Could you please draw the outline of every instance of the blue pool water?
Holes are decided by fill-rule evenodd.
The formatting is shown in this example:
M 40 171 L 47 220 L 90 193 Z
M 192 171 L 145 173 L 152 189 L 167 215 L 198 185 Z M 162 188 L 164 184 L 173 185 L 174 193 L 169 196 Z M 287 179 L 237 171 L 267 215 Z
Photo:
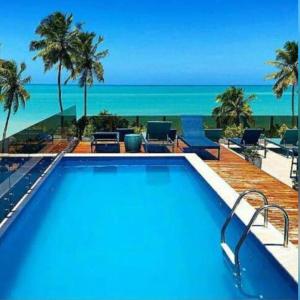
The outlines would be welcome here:
M 262 299 L 297 299 L 297 286 L 266 252 L 253 236 L 249 237 L 241 251 L 241 263 L 244 270 L 242 276 L 242 289 L 239 289 L 231 268 L 220 249 L 220 230 L 228 211 L 226 205 L 208 185 L 183 158 L 125 158 L 102 159 L 98 158 L 64 158 L 31 200 L 0 241 L 0 299 L 138 299 L 247 299 L 251 296 Z M 242 224 L 235 219 L 227 232 L 232 245 L 242 230 Z

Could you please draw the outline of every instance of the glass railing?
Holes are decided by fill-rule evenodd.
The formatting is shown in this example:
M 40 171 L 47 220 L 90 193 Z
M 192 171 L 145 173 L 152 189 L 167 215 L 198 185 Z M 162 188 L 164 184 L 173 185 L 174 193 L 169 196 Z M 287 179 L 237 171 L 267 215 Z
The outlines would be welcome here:
M 31 126 L 17 133 L 10 136 L 3 141 L 1 141 L 1 153 L 49 153 L 58 152 L 68 145 L 68 139 L 71 137 L 76 135 L 76 106 L 72 106 L 61 113 L 58 113 Z
M 5 217 L 9 217 L 17 203 L 21 200 L 24 195 L 30 191 L 37 180 L 43 174 L 53 161 L 55 159 L 55 155 L 41 156 L 20 155 L 16 156 L 2 156 L 0 159 L 0 223 Z
M 0 222 L 6 217 L 13 213 L 14 208 L 19 201 L 30 191 L 32 187 L 50 165 L 61 150 L 69 152 L 73 142 L 73 137 L 76 136 L 76 107 L 74 106 L 65 110 L 61 113 L 56 114 L 33 125 L 17 133 L 10 136 L 1 142 L 0 167 Z
M 139 129 L 145 128 L 148 121 L 165 120 L 172 121 L 172 128 L 176 129 L 178 133 L 181 132 L 181 125 L 180 116 L 123 116 L 106 115 L 102 116 L 98 116 L 90 117 L 89 121 L 89 125 L 86 129 L 83 135 L 88 136 L 94 131 L 112 131 L 120 127 L 135 127 L 136 129 L 141 128 Z M 278 136 L 280 127 L 284 124 L 291 129 L 293 127 L 292 116 L 253 116 L 247 127 L 262 128 L 267 136 Z M 220 128 L 224 129 L 228 126 L 218 126 L 216 120 L 211 116 L 203 116 L 204 124 L 206 128 Z M 298 126 L 298 119 L 296 116 L 294 120 L 294 125 Z
M 59 153 L 70 145 L 70 139 L 73 137 L 79 137 L 83 136 L 88 137 L 95 131 L 112 131 L 118 128 L 135 128 L 135 130 L 144 130 L 148 121 L 159 120 L 167 120 L 172 121 L 172 128 L 176 129 L 179 134 L 181 130 L 180 116 L 157 115 L 153 116 L 149 115 L 145 116 L 127 116 L 105 115 L 89 117 L 87 127 L 80 120 L 76 122 L 76 106 L 72 106 L 61 113 L 56 114 L 29 127 L 7 138 L 4 142 L 2 141 L 0 145 L 3 153 L 16 154 L 23 153 L 27 154 L 38 153 Z M 280 127 L 284 124 L 288 127 L 292 128 L 292 116 L 258 116 L 253 116 L 252 120 L 249 124 L 250 127 L 263 128 L 265 132 L 265 135 L 273 137 L 278 136 Z M 225 129 L 226 126 L 218 126 L 216 120 L 211 116 L 203 116 L 204 123 L 206 128 L 221 128 Z M 297 125 L 298 118 L 295 117 L 294 124 Z

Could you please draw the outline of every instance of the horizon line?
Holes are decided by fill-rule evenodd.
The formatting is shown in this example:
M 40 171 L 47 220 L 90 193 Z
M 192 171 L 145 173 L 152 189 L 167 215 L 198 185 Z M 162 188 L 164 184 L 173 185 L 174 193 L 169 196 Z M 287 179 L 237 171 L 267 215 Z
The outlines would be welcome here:
M 273 86 L 273 84 L 99 84 L 99 83 L 91 86 L 91 87 L 94 86 Z M 57 83 L 28 83 L 30 84 L 25 84 L 28 85 L 57 85 Z M 80 85 L 75 83 L 72 83 L 68 84 L 63 84 L 60 86 L 78 86 Z

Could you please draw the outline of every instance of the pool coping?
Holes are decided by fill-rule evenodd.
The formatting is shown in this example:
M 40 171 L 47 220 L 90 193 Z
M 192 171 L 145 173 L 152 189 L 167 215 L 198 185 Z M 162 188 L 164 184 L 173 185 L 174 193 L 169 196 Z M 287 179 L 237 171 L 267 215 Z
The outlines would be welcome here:
M 234 204 L 239 194 L 227 183 L 210 167 L 200 158 L 196 154 L 190 153 L 163 154 L 159 153 L 117 154 L 102 154 L 60 153 L 54 160 L 45 171 L 38 179 L 31 188 L 21 199 L 4 220 L 0 224 L 0 238 L 5 232 L 24 207 L 30 200 L 63 157 L 135 157 L 139 158 L 144 157 L 183 157 L 189 162 L 196 172 L 200 174 L 226 204 L 231 208 Z M 267 251 L 286 271 L 297 284 L 298 282 L 298 248 L 290 242 L 288 247 L 281 246 L 283 239 L 283 234 L 270 223 L 267 228 L 260 226 L 252 226 L 251 231 L 255 237 L 260 241 Z M 236 211 L 237 216 L 246 226 L 254 213 L 256 209 L 243 199 Z M 263 224 L 263 217 L 260 215 L 257 220 L 258 224 Z M 274 245 L 274 240 L 277 244 Z
M 58 155 L 58 153 L 35 153 L 31 154 L 21 153 L 12 154 L 6 153 L 1 153 L 0 156 L 0 158 L 13 157 L 20 157 L 24 158 L 29 157 L 27 158 L 34 157 L 42 157 L 40 158 L 47 157 L 54 157 Z

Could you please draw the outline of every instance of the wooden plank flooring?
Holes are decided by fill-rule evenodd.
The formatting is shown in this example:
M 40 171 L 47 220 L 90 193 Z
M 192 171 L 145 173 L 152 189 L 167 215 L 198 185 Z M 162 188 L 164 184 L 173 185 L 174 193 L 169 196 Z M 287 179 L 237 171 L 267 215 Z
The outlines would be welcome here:
M 221 153 L 221 160 L 206 160 L 207 164 L 232 187 L 239 192 L 249 189 L 259 189 L 267 195 L 270 203 L 277 204 L 285 208 L 288 213 L 290 220 L 290 239 L 294 244 L 298 244 L 298 193 L 288 186 L 261 170 L 250 164 L 233 152 L 222 146 Z M 271 223 L 281 231 L 283 227 L 283 217 L 276 211 L 271 211 L 269 217 Z M 88 142 L 80 142 L 73 152 L 76 153 L 91 153 L 90 143 Z M 261 202 L 254 198 L 252 198 L 247 200 L 255 207 L 259 206 Z M 180 142 L 179 147 L 175 147 L 175 152 L 180 153 L 185 145 Z M 121 153 L 125 153 L 124 143 L 121 143 Z
M 298 193 L 290 187 L 268 174 L 252 165 L 231 151 L 223 147 L 222 146 L 221 161 L 216 161 L 210 160 L 205 162 L 232 187 L 239 192 L 249 189 L 253 189 L 253 188 L 263 191 L 268 198 L 270 204 L 277 204 L 286 209 L 290 219 L 290 232 L 289 236 L 291 241 L 295 244 L 298 244 Z M 269 215 L 271 223 L 281 231 L 283 231 L 283 216 L 277 211 L 270 211 Z M 255 207 L 259 207 L 262 202 L 252 198 L 247 200 Z
M 68 145 L 69 144 L 68 141 L 64 140 L 54 140 L 54 142 L 52 143 L 50 143 L 41 150 L 40 153 L 58 153 L 64 150 Z

